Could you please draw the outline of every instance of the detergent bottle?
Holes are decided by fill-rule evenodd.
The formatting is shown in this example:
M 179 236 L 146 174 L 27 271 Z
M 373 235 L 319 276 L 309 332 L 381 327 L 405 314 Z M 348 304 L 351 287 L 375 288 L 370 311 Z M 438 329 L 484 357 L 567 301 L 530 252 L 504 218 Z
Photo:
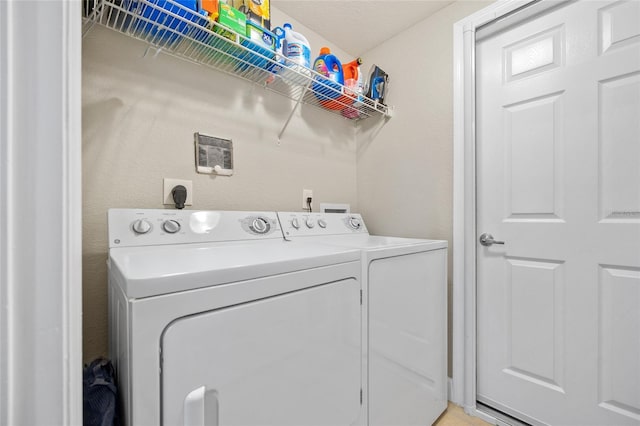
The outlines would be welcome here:
M 343 95 L 342 88 L 344 81 L 343 67 L 337 57 L 333 55 L 328 47 L 322 47 L 319 56 L 315 59 L 313 69 L 326 78 L 317 77 L 313 85 L 313 91 L 323 107 L 330 109 L 343 109 L 338 107 L 337 103 L 331 101 L 339 98 Z
M 348 118 L 354 119 L 359 117 L 359 112 L 357 108 L 362 104 L 362 99 L 364 92 L 364 86 L 362 74 L 360 68 L 362 61 L 360 57 L 348 63 L 343 65 L 344 82 L 346 95 L 350 97 L 354 107 L 348 106 L 342 110 L 342 115 Z
M 354 94 L 355 96 L 362 95 L 364 91 L 364 88 L 362 74 L 360 70 L 360 66 L 362 63 L 362 58 L 358 58 L 346 64 L 343 64 L 344 85 L 348 89 L 348 93 Z
M 344 84 L 344 77 L 343 68 L 340 62 L 336 56 L 332 55 L 328 47 L 321 47 L 319 56 L 314 60 L 314 70 L 319 73 L 327 77 L 332 81 L 341 85 Z
M 291 24 L 286 23 L 283 25 L 284 33 L 282 48 L 283 53 L 289 61 L 299 65 L 302 68 L 310 68 L 310 45 L 306 38 L 301 34 L 293 31 Z

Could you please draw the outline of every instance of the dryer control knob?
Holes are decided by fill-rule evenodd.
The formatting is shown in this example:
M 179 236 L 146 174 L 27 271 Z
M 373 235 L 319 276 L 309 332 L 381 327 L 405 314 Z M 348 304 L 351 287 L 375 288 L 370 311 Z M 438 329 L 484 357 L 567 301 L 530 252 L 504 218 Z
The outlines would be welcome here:
M 177 233 L 181 228 L 181 227 L 180 223 L 175 220 L 167 220 L 163 222 L 163 228 L 167 233 L 172 234 Z
M 323 219 L 319 219 L 318 221 L 318 225 L 322 228 L 326 228 L 327 224 L 327 222 Z
M 315 224 L 313 220 L 309 218 L 310 219 L 307 219 L 305 223 L 308 228 L 312 228 L 316 225 Z
M 361 221 L 357 218 L 355 217 L 351 217 L 348 223 L 351 228 L 355 230 L 356 230 L 360 229 L 361 225 Z
M 132 227 L 133 231 L 137 234 L 144 234 L 148 233 L 151 229 L 151 223 L 149 222 L 145 219 L 138 219 L 133 223 Z
M 259 234 L 264 234 L 268 232 L 270 228 L 270 226 L 267 221 L 263 218 L 256 218 L 252 223 L 251 228 L 253 231 Z
M 291 226 L 296 229 L 299 229 L 300 227 L 300 226 L 299 222 L 297 218 L 293 218 L 291 221 Z

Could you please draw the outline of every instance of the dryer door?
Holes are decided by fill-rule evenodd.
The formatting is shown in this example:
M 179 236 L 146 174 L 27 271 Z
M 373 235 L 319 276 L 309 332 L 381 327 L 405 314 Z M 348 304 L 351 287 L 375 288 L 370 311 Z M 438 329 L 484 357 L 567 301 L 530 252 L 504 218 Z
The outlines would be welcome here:
M 369 317 L 369 426 L 395 425 L 400 426 L 432 424 L 447 407 L 447 334 L 446 249 L 441 249 L 373 260 L 369 265 L 368 311 Z M 394 397 L 402 394 L 402 398 Z
M 217 310 L 176 320 L 166 328 L 162 340 L 162 413 L 164 425 L 296 425 L 347 425 L 355 423 L 360 416 L 361 364 L 361 313 L 359 282 L 353 278 Z

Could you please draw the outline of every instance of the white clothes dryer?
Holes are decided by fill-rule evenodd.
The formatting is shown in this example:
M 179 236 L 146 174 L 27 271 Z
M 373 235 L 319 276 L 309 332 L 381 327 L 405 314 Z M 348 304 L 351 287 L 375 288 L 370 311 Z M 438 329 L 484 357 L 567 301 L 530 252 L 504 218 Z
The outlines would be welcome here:
M 340 425 L 363 424 L 362 378 L 360 254 L 358 250 L 311 244 L 295 244 L 284 241 L 276 213 L 113 209 L 109 213 L 109 299 L 110 353 L 115 365 L 127 425 Z
M 365 397 L 369 426 L 429 425 L 433 423 L 447 407 L 447 241 L 375 236 L 369 235 L 362 217 L 357 214 L 309 213 L 286 213 L 278 212 L 285 239 L 306 244 L 311 242 L 361 250 L 364 305 L 364 345 L 366 349 L 366 378 Z

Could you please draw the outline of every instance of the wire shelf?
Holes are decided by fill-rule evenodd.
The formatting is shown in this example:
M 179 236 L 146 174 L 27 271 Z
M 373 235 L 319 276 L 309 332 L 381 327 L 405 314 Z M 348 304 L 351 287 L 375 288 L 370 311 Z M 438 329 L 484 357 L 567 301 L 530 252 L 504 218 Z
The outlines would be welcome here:
M 386 105 L 362 95 L 357 95 L 344 86 L 333 82 L 312 70 L 301 66 L 255 43 L 251 40 L 211 21 L 206 17 L 171 0 L 84 0 L 83 35 L 97 24 L 142 41 L 161 52 L 212 68 L 248 81 L 297 101 L 314 106 L 351 120 L 358 120 L 373 116 L 390 116 L 391 111 Z

